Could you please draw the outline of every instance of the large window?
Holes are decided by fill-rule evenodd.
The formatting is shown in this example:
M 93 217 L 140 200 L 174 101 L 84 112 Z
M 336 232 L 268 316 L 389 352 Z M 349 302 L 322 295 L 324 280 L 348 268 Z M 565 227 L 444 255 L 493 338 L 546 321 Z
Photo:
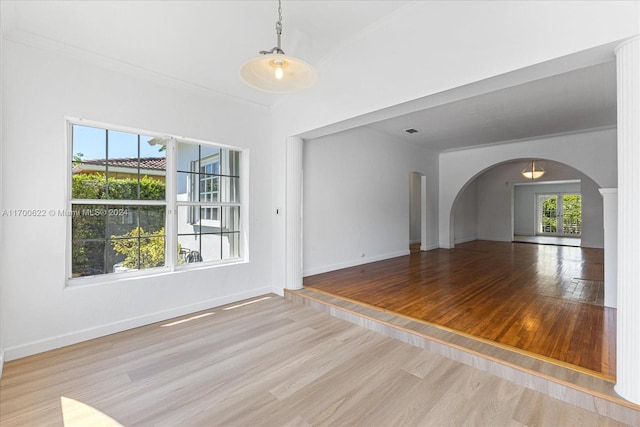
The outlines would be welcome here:
M 70 122 L 71 155 L 70 161 L 71 173 L 69 209 L 67 213 L 71 226 L 69 254 L 69 278 L 74 278 L 119 273 L 139 272 L 143 270 L 187 268 L 193 263 L 216 262 L 240 259 L 240 208 L 239 188 L 240 178 L 240 151 L 207 144 L 178 141 L 173 138 L 116 130 Z

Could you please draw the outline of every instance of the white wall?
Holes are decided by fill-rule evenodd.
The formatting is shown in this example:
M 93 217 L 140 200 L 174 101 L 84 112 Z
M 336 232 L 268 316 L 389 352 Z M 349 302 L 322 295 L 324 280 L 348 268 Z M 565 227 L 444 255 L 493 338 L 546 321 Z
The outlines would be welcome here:
M 0 214 L 3 210 L 3 189 L 4 177 L 3 164 L 4 160 L 3 153 L 3 143 L 4 139 L 3 134 L 3 102 L 0 101 Z M 4 50 L 2 41 L 3 27 L 3 20 L 0 15 L 0 100 L 4 99 L 3 78 L 3 72 Z M 4 228 L 4 222 L 0 216 L 0 271 L 1 273 L 4 269 L 3 264 L 3 257 L 5 242 L 3 230 Z M 0 327 L 0 378 L 2 374 L 5 357 L 4 350 L 4 342 L 2 328 Z M 3 319 L 3 294 L 4 284 L 2 275 L 0 272 L 0 324 L 1 326 Z
M 409 253 L 409 195 L 408 176 L 413 171 L 418 171 L 426 176 L 435 188 L 434 178 L 437 174 L 437 157 L 426 150 L 417 148 L 401 142 L 390 140 L 388 136 L 369 130 L 353 130 L 304 142 L 303 166 L 304 176 L 303 198 L 304 238 L 303 252 L 304 275 L 310 275 Z M 437 230 L 434 223 L 429 225 L 431 245 L 437 243 Z
M 582 225 L 581 246 L 585 247 L 604 248 L 604 208 L 602 196 L 599 191 L 600 187 L 592 180 L 585 176 L 581 178 L 582 210 Z
M 617 187 L 616 132 L 614 128 L 596 131 L 549 137 L 479 148 L 443 153 L 440 157 L 440 182 L 447 184 L 441 185 L 439 195 L 440 247 L 451 247 L 453 243 L 453 206 L 459 191 L 469 182 L 486 170 L 487 174 L 479 182 L 478 198 L 479 202 L 478 225 L 478 238 L 485 239 L 507 241 L 511 239 L 512 229 L 510 218 L 512 191 L 509 187 L 513 182 L 523 182 L 527 180 L 519 174 L 522 169 L 521 165 L 513 164 L 511 172 L 502 168 L 492 169 L 495 165 L 521 158 L 552 159 L 565 164 L 580 173 L 568 174 L 560 170 L 548 170 L 544 178 L 550 180 L 573 179 L 582 179 L 583 204 L 588 204 L 588 208 L 583 208 L 583 215 L 594 219 L 583 225 L 583 246 L 602 247 L 602 201 L 596 188 L 603 187 Z M 495 216 L 508 211 L 510 216 L 498 222 Z M 491 204 L 479 205 L 484 197 L 494 197 Z M 589 175 L 585 175 L 580 171 L 587 171 Z M 587 177 L 592 183 L 587 184 Z
M 285 98 L 273 110 L 272 154 L 273 158 L 273 208 L 285 206 L 286 198 L 285 161 L 285 145 L 287 137 L 315 130 L 324 136 L 325 126 L 347 129 L 356 122 L 361 123 L 398 113 L 379 110 L 424 97 L 427 101 L 435 94 L 441 95 L 439 103 L 446 99 L 447 90 L 528 67 L 635 35 L 638 31 L 638 2 L 537 2 L 496 2 L 492 1 L 448 2 L 424 2 L 410 3 L 369 28 L 362 36 L 345 41 L 338 51 L 318 64 L 319 80 L 313 89 Z M 273 283 L 276 288 L 285 286 L 285 214 L 273 218 Z M 543 67 L 547 74 L 560 73 L 589 64 L 560 61 L 549 67 Z M 499 82 L 504 86 L 519 84 L 537 78 L 522 72 L 517 78 Z M 449 227 L 452 199 L 448 204 L 445 227 Z M 407 105 L 403 112 L 415 111 L 414 105 Z M 456 186 L 454 197 L 460 187 Z M 373 117 L 367 114 L 380 113 Z
M 123 126 L 249 148 L 251 157 L 250 192 L 244 200 L 250 204 L 250 262 L 239 264 L 87 286 L 65 287 L 66 238 L 67 218 L 58 217 L 28 218 L 23 217 L 3 218 L 4 232 L 2 243 L 2 314 L 0 330 L 7 359 L 21 356 L 264 293 L 271 291 L 270 251 L 271 231 L 270 203 L 271 161 L 268 140 L 270 129 L 270 112 L 265 108 L 185 87 L 155 84 L 146 76 L 125 75 L 97 67 L 81 60 L 70 59 L 4 40 L 3 45 L 3 152 L 2 165 L 4 173 L 2 192 L 4 209 L 66 209 L 66 156 L 65 116 L 78 117 Z
M 580 183 L 563 183 L 553 184 L 555 183 L 540 184 L 541 180 L 536 180 L 537 184 L 532 184 L 514 185 L 513 191 L 514 203 L 513 209 L 514 215 L 514 234 L 519 235 L 532 236 L 537 234 L 537 216 L 536 212 L 537 206 L 537 194 L 567 193 L 580 194 L 581 190 Z
M 461 192 L 456 202 L 454 210 L 454 235 L 455 243 L 461 243 L 469 241 L 476 240 L 478 235 L 478 191 L 477 180 L 474 180 Z

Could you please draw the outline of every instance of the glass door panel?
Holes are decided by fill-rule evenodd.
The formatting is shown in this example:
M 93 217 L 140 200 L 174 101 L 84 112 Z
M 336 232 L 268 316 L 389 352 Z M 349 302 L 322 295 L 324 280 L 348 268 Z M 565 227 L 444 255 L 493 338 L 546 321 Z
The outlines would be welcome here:
M 569 236 L 576 237 L 580 237 L 581 233 L 581 194 L 537 194 L 537 225 L 536 230 L 538 235 Z
M 538 224 L 537 229 L 538 234 L 545 235 L 557 235 L 558 215 L 557 216 L 558 208 L 558 195 L 554 194 L 539 194 L 537 197 Z
M 581 194 L 562 194 L 562 227 L 561 234 L 564 236 L 581 236 Z

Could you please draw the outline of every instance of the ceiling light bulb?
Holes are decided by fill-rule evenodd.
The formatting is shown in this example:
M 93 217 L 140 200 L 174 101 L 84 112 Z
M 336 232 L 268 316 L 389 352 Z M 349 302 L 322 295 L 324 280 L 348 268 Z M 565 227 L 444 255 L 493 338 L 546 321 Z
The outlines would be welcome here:
M 283 78 L 284 74 L 284 72 L 282 66 L 283 65 L 282 61 L 275 61 L 275 67 L 276 65 L 275 71 L 275 75 L 276 79 L 280 80 Z
M 534 161 L 532 161 L 530 165 L 529 163 L 522 172 L 522 174 L 525 178 L 533 180 L 537 179 L 541 177 L 545 174 L 545 170 L 538 164 Z
M 276 26 L 277 45 L 269 50 L 261 50 L 258 57 L 244 63 L 240 70 L 240 77 L 246 84 L 256 89 L 273 93 L 289 93 L 308 88 L 314 84 L 317 78 L 317 72 L 312 66 L 302 60 L 286 55 L 281 46 L 282 22 L 282 15 L 281 0 L 278 0 L 278 20 Z M 284 78 L 284 68 L 287 68 L 287 79 Z

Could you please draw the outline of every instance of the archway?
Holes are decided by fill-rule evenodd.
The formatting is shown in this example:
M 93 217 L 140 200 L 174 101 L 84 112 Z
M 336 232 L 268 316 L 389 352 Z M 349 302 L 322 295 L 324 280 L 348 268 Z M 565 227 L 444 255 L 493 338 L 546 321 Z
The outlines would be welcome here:
M 568 166 L 580 172 L 590 179 L 600 188 L 617 188 L 616 129 L 604 129 L 595 131 L 548 137 L 472 149 L 441 153 L 439 166 L 439 245 L 442 249 L 455 247 L 453 209 L 454 203 L 462 190 L 479 175 L 497 165 L 520 159 L 549 159 Z
M 582 195 L 582 210 L 586 218 L 582 232 L 582 247 L 604 248 L 603 221 L 603 204 L 598 185 L 591 178 L 572 167 L 562 163 L 547 159 L 539 160 L 547 171 L 544 176 L 534 182 L 523 177 L 520 173 L 528 159 L 518 159 L 497 164 L 483 171 L 471 179 L 457 195 L 452 207 L 451 224 L 454 234 L 454 244 L 476 239 L 500 241 L 512 241 L 517 227 L 516 216 L 523 208 L 516 204 L 516 195 L 524 193 L 531 198 L 526 206 L 531 209 L 530 216 L 530 227 L 533 231 L 535 192 L 545 187 L 557 190 L 564 187 L 576 187 Z

